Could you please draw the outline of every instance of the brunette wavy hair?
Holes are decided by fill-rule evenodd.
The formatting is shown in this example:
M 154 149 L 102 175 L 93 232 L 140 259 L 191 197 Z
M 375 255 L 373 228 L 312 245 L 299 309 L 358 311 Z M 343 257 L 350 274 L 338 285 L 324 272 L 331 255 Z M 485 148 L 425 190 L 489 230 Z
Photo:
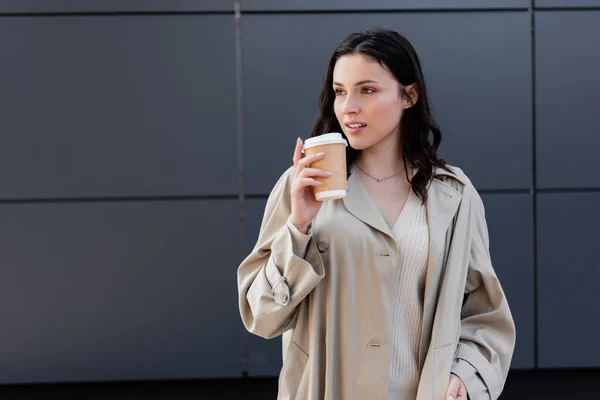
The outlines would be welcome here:
M 424 204 L 427 199 L 427 187 L 433 176 L 434 169 L 438 167 L 450 171 L 445 162 L 436 155 L 441 141 L 441 131 L 432 114 L 419 58 L 412 44 L 404 37 L 395 31 L 387 29 L 371 29 L 350 34 L 335 50 L 330 59 L 319 97 L 320 112 L 311 129 L 311 137 L 330 132 L 339 132 L 345 135 L 335 115 L 334 108 L 335 94 L 332 87 L 334 66 L 342 56 L 354 54 L 364 55 L 378 62 L 385 68 L 391 72 L 402 88 L 401 95 L 411 100 L 404 87 L 415 83 L 418 96 L 412 106 L 404 111 L 400 123 L 401 139 L 400 150 L 407 177 L 414 191 Z M 349 175 L 360 151 L 347 146 L 347 170 Z M 408 176 L 409 168 L 419 169 L 412 179 Z

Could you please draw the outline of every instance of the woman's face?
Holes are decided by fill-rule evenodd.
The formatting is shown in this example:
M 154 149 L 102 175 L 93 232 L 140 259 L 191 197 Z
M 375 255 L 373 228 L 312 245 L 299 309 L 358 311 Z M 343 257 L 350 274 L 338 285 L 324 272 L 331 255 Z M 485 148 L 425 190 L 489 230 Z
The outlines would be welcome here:
M 385 140 L 391 139 L 395 135 L 399 135 L 400 120 L 404 109 L 410 107 L 409 102 L 401 94 L 400 85 L 393 75 L 378 62 L 361 54 L 353 54 L 340 57 L 334 68 L 333 75 L 333 89 L 335 93 L 334 112 L 352 148 L 359 150 L 364 150 Z

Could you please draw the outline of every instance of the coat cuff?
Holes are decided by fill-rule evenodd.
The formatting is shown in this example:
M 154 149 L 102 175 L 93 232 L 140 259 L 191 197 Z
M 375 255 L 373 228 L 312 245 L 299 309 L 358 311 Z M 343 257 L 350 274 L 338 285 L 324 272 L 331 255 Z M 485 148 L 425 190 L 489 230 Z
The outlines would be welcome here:
M 479 376 L 475 368 L 470 364 L 464 360 L 460 359 L 456 359 L 453 364 L 451 373 L 455 375 L 461 379 L 467 391 L 468 397 L 471 400 L 489 400 L 490 398 L 487 388 Z
M 313 239 L 309 236 L 307 242 L 304 246 L 305 255 L 306 260 L 290 252 L 294 247 L 294 239 L 292 231 L 289 226 L 283 228 L 280 234 L 272 246 L 272 254 L 266 264 L 264 271 L 266 279 L 271 288 L 271 293 L 276 304 L 285 306 L 293 301 L 292 297 L 298 297 L 303 298 L 324 278 L 325 272 L 319 252 Z
M 307 247 L 311 238 L 311 232 L 309 228 L 307 235 L 300 232 L 288 218 L 286 224 L 292 236 L 292 244 L 293 252 L 297 257 L 301 258 L 305 258 Z
M 502 386 L 498 384 L 496 376 L 498 376 L 490 362 L 478 351 L 472 347 L 463 343 L 459 343 L 455 356 L 455 360 L 451 371 L 461 378 L 467 387 L 470 398 L 474 400 L 485 399 L 485 400 L 498 398 Z M 480 382 L 486 390 L 482 393 L 478 388 Z M 467 384 L 475 385 L 472 395 Z

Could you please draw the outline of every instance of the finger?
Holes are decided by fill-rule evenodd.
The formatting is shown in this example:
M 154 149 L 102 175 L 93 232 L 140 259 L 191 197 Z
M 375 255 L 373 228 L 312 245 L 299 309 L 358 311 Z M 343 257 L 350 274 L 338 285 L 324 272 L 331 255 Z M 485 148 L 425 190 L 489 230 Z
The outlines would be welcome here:
M 322 184 L 321 182 L 311 178 L 298 178 L 297 183 L 299 184 L 298 185 L 295 190 L 300 190 L 306 187 L 311 186 L 318 186 Z
M 301 174 L 300 172 L 299 176 L 304 177 L 329 177 L 332 175 L 330 172 L 322 170 L 323 169 L 311 168 L 307 167 L 307 168 L 302 169 Z
M 456 394 L 452 393 L 450 393 L 455 400 L 464 400 L 468 398 L 466 388 L 462 380 L 457 376 L 453 374 L 451 374 L 451 379 L 449 387 L 449 391 L 451 387 L 452 388 L 454 389 Z
M 456 381 L 455 379 L 451 379 L 449 385 L 446 395 L 446 399 L 451 400 L 456 400 L 458 396 L 459 385 Z
M 301 160 L 302 156 L 302 145 L 303 147 L 302 141 L 299 137 L 296 142 L 296 145 L 293 158 L 293 162 L 296 167 L 298 163 Z
M 458 390 L 458 389 L 453 387 L 449 387 L 447 392 L 446 395 L 446 399 L 449 400 L 457 400 L 459 395 Z
M 457 400 L 458 398 L 458 391 L 455 389 L 451 389 L 449 388 L 447 393 L 446 395 L 446 399 L 449 400 Z
M 302 169 L 306 167 L 312 163 L 321 159 L 324 157 L 325 153 L 322 152 L 320 153 L 302 158 L 298 163 L 298 169 Z
M 465 388 L 464 384 L 461 379 L 461 383 L 459 388 L 457 400 L 466 400 L 468 399 L 468 395 L 466 387 Z
M 448 389 L 446 395 L 446 399 L 449 400 L 459 400 L 459 392 L 458 388 L 451 384 Z

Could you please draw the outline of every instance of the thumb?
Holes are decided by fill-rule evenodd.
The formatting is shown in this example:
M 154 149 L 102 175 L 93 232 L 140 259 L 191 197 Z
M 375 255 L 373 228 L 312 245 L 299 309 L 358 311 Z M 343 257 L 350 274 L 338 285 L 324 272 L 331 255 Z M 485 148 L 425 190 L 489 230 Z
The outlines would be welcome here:
M 456 400 L 460 386 L 459 380 L 458 382 L 457 379 L 451 379 L 449 385 L 446 395 L 446 399 L 449 400 Z

